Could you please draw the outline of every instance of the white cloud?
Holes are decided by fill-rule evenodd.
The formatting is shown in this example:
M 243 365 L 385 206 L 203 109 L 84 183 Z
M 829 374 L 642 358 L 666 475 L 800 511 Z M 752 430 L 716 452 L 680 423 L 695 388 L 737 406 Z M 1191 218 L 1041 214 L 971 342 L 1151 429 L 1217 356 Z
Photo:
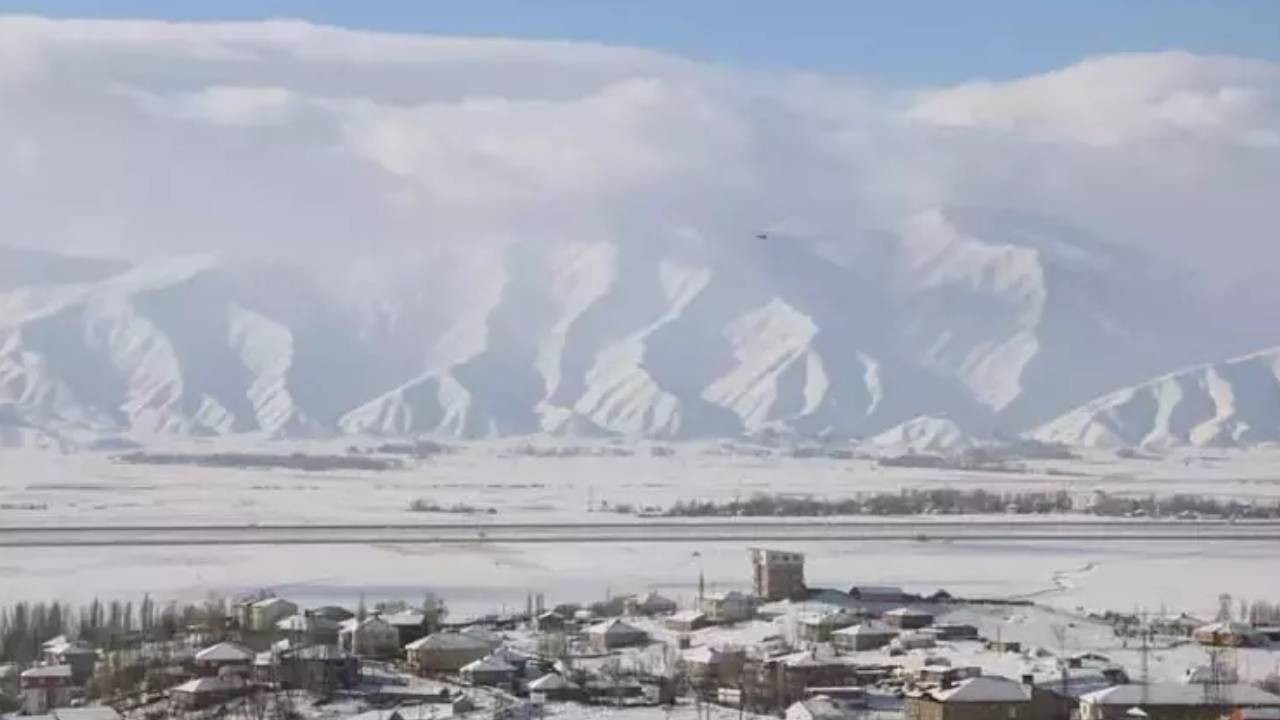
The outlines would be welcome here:
M 1280 68 L 1267 63 L 1227 57 L 1205 57 L 1173 52 L 1141 55 L 1120 55 L 1095 58 L 1054 72 L 1005 83 L 975 82 L 953 88 L 921 93 L 908 115 L 918 121 L 951 127 L 984 128 L 1050 140 L 1066 140 L 1108 148 L 1139 141 L 1193 139 L 1227 143 L 1248 142 L 1255 133 L 1274 128 L 1280 116 Z
M 371 255 L 450 242 L 559 236 L 669 237 L 680 227 L 712 239 L 780 223 L 840 239 L 941 203 L 1012 206 L 1065 218 L 1109 241 L 1143 245 L 1230 279 L 1275 263 L 1272 230 L 1280 219 L 1272 197 L 1280 179 L 1280 67 L 1259 61 L 1172 53 L 1099 57 L 1047 74 L 1004 83 L 971 83 L 943 90 L 878 92 L 845 77 L 759 77 L 643 50 L 576 43 L 444 38 L 358 32 L 291 21 L 204 24 L 55 20 L 0 17 L 0 135 L 13 143 L 0 154 L 0 214 L 6 218 L 6 242 L 76 250 L 144 255 L 207 251 L 346 265 Z

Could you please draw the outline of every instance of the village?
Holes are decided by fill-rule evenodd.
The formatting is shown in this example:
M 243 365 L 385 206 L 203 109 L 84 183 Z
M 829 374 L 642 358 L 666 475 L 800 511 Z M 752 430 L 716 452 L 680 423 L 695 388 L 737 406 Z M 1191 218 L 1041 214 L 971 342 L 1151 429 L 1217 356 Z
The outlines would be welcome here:
M 70 611 L 19 606 L 0 617 L 0 710 L 6 718 L 54 720 L 155 720 L 177 718 L 424 720 L 431 718 L 651 718 L 782 717 L 788 720 L 888 719 L 923 720 L 1107 720 L 1143 717 L 1161 720 L 1280 719 L 1280 680 L 1270 648 L 1280 637 L 1274 618 L 1223 599 L 1220 616 L 1209 621 L 1179 612 L 1066 614 L 1023 599 L 954 597 L 943 588 L 924 593 L 872 584 L 829 590 L 806 585 L 804 554 L 753 547 L 742 590 L 709 590 L 700 576 L 696 599 L 687 607 L 653 590 L 574 604 L 530 594 L 522 612 L 453 618 L 442 599 L 429 594 L 418 608 L 399 602 L 306 608 L 269 592 L 227 603 L 216 601 L 181 608 L 93 606 L 73 624 Z M 1242 667 L 1266 669 L 1261 678 L 1243 678 Z

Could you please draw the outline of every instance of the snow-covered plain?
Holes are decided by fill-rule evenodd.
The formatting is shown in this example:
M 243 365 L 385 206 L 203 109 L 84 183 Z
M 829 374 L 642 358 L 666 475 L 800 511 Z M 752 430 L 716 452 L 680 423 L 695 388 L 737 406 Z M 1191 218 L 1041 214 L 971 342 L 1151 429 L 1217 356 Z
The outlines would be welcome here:
M 587 509 L 589 502 L 665 507 L 681 499 L 728 499 L 763 492 L 839 497 L 903 487 L 983 487 L 995 490 L 1066 490 L 1086 496 L 1096 489 L 1133 494 L 1188 492 L 1273 501 L 1280 497 L 1273 456 L 1260 451 L 1123 459 L 1101 452 L 1076 461 L 1036 461 L 1027 473 L 982 473 L 877 467 L 872 460 L 796 459 L 729 453 L 721 445 L 674 445 L 669 456 L 654 456 L 646 446 L 628 446 L 637 453 L 628 457 L 532 457 L 518 453 L 519 442 L 466 445 L 401 470 L 382 472 L 299 472 L 126 465 L 99 453 L 0 452 L 0 525 L 73 525 L 301 523 L 545 522 L 626 520 L 632 516 Z M 641 545 L 585 543 L 560 545 L 356 546 L 269 546 L 170 548 L 7 548 L 0 551 L 0 601 L 55 597 L 73 602 L 96 596 L 130 598 L 147 591 L 158 597 L 190 598 L 268 588 L 306 602 L 354 602 L 358 596 L 416 598 L 428 589 L 442 593 L 459 612 L 476 613 L 521 606 L 528 590 L 565 601 L 656 587 L 688 602 L 700 568 L 714 587 L 741 587 L 749 581 L 745 545 L 724 542 Z M 1274 573 L 1276 546 L 1262 542 L 1202 543 L 1191 541 L 1146 544 L 1121 542 L 796 543 L 790 546 L 809 554 L 810 583 L 841 588 L 857 583 L 898 584 L 925 592 L 940 587 L 965 596 L 1028 596 L 1060 607 L 1180 609 L 1211 616 L 1220 592 L 1257 599 L 1280 596 Z M 419 498 L 444 506 L 461 503 L 498 510 L 482 516 L 409 512 L 408 503 Z M 319 442 L 292 449 L 335 450 Z

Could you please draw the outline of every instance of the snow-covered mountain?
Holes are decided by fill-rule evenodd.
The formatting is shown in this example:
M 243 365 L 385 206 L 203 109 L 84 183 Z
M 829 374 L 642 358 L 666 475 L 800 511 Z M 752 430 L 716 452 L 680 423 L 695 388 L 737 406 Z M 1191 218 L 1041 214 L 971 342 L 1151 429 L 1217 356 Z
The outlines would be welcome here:
M 880 448 L 897 452 L 916 453 L 954 453 L 975 446 L 975 441 L 957 423 L 945 418 L 919 416 L 891 428 L 870 439 L 870 444 Z
M 323 282 L 290 268 L 222 263 L 209 258 L 182 258 L 136 265 L 15 251 L 0 277 L 0 405 L 11 425 L 58 436 L 68 430 L 148 436 L 257 433 L 279 438 L 339 433 L 481 437 L 533 434 L 642 436 L 666 438 L 729 437 L 765 431 L 813 437 L 880 437 L 953 444 L 971 436 L 1023 431 L 1097 395 L 1229 345 L 1207 329 L 1189 338 L 1188 322 L 1205 328 L 1194 300 L 1181 295 L 1175 273 L 1146 258 L 1090 242 L 1076 232 L 1039 219 L 965 208 L 916 214 L 896 227 L 839 238 L 797 237 L 775 232 L 714 239 L 684 230 L 663 238 L 452 243 L 363 265 Z
M 1032 435 L 1039 440 L 1094 447 L 1241 446 L 1280 441 L 1280 348 L 1274 348 L 1218 363 L 1196 366 L 1109 393 L 1036 429 Z

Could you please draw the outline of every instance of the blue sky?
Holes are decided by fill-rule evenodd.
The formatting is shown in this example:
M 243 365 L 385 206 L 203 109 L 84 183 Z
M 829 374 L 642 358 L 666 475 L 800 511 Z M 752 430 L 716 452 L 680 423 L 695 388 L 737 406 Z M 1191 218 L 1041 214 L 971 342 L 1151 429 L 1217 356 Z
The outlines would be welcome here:
M 713 62 L 760 69 L 854 74 L 889 83 L 942 84 L 973 78 L 1004 79 L 1060 67 L 1086 56 L 1110 52 L 1178 49 L 1280 60 L 1280 2 L 1257 0 L 907 0 L 872 2 L 849 0 L 635 0 L 460 0 L 456 2 L 413 0 L 104 0 L 0 0 L 0 12 L 87 17 L 141 17 L 179 19 L 241 19 L 294 17 L 350 27 L 409 32 L 587 40 L 662 49 Z

